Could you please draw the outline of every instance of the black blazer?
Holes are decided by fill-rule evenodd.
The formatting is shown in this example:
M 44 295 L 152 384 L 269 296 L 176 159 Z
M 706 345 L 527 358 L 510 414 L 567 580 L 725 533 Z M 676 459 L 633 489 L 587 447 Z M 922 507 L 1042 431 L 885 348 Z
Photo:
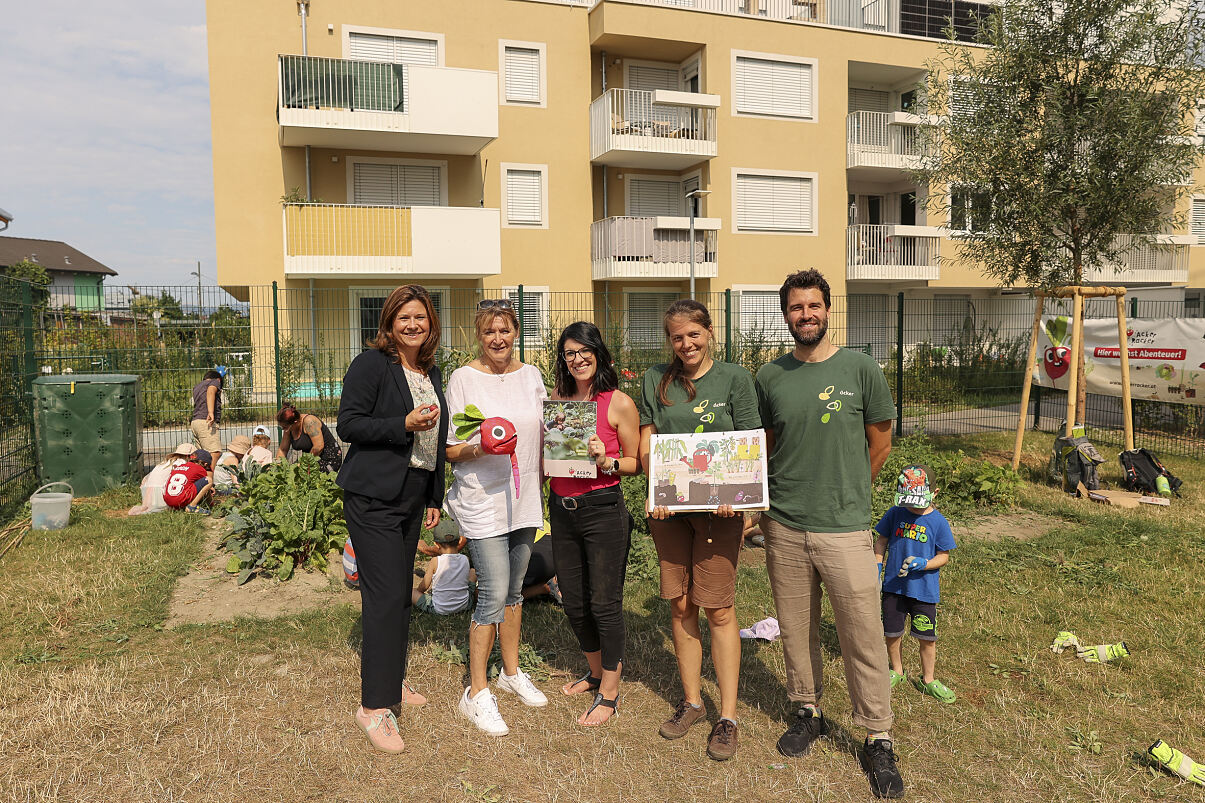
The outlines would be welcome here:
M 402 489 L 409 466 L 414 436 L 405 429 L 405 418 L 414 408 L 414 401 L 402 366 L 378 350 L 372 349 L 363 352 L 353 359 L 345 375 L 337 421 L 339 438 L 351 445 L 337 478 L 337 484 L 347 491 L 386 501 L 397 499 Z M 437 461 L 427 492 L 426 507 L 441 508 L 445 487 L 444 472 L 449 413 L 442 389 L 442 379 L 438 367 L 432 366 L 428 373 L 436 394 L 441 413 L 438 431 Z

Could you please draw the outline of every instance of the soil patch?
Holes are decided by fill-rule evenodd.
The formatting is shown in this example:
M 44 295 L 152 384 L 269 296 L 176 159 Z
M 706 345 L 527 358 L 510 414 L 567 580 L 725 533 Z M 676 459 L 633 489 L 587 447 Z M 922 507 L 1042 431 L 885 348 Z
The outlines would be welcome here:
M 1041 536 L 1064 523 L 1060 518 L 1030 512 L 1021 511 L 1011 514 L 986 516 L 969 522 L 952 524 L 955 540 L 970 539 L 997 542 L 1005 538 L 1020 540 L 1030 540 Z
M 341 557 L 332 551 L 328 573 L 300 571 L 290 580 L 282 582 L 274 579 L 254 578 L 242 586 L 237 585 L 237 576 L 224 571 L 229 555 L 220 546 L 227 530 L 220 519 L 208 519 L 205 523 L 208 534 L 204 556 L 178 581 L 169 608 L 169 615 L 164 627 L 173 628 L 181 625 L 230 621 L 239 617 L 270 618 L 333 604 L 360 604 L 359 593 L 343 584 Z

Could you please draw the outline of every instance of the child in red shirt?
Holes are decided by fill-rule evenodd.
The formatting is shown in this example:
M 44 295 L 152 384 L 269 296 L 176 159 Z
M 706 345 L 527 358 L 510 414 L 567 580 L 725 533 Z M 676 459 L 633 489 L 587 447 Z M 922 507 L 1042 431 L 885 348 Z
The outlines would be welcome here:
M 198 505 L 212 489 L 212 474 L 207 465 L 212 459 L 208 452 L 198 451 L 190 444 L 181 444 L 175 453 L 188 456 L 186 461 L 172 469 L 167 481 L 164 492 L 164 500 L 168 507 L 174 509 L 185 509 L 189 512 L 202 512 Z

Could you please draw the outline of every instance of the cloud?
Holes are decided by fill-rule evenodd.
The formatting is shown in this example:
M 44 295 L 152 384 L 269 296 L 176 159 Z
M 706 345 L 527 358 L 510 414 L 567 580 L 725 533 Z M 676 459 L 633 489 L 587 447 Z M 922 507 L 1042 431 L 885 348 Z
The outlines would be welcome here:
M 201 258 L 204 272 L 214 275 L 213 201 L 204 4 L 114 0 L 101 4 L 45 0 L 37 3 L 9 4 L 0 34 L 0 75 L 5 76 L 5 120 L 0 132 L 4 164 L 0 171 L 0 205 L 16 217 L 7 235 L 65 240 L 118 271 L 120 283 L 189 284 L 188 273 Z

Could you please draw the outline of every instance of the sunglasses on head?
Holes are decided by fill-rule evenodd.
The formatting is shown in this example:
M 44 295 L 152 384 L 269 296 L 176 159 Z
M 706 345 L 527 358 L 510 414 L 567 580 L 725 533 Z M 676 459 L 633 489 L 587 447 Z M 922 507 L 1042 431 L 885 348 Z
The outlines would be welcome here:
M 498 299 L 485 299 L 477 303 L 477 309 L 481 310 L 493 308 L 499 308 L 508 309 L 512 308 L 511 300 L 504 298 Z

